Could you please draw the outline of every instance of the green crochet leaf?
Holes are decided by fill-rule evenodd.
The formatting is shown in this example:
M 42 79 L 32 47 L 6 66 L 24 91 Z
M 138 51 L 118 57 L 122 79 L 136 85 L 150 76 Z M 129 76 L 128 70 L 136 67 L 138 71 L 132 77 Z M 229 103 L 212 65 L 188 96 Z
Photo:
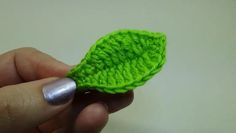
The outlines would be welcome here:
M 165 62 L 165 55 L 166 37 L 163 33 L 143 31 L 141 30 L 120 30 L 111 33 L 101 38 L 91 47 L 89 51 L 81 62 L 69 72 L 67 76 L 75 81 L 77 85 L 78 90 L 91 89 L 95 89 L 99 91 L 113 94 L 118 93 L 124 93 L 135 88 L 144 84 L 148 80 L 161 70 L 162 67 Z

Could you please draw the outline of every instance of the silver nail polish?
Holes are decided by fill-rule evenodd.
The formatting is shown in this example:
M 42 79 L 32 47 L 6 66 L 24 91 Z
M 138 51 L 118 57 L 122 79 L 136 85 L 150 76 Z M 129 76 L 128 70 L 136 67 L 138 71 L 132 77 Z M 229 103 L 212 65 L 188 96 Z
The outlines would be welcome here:
M 64 79 L 59 79 L 55 81 L 45 85 L 43 88 L 43 94 L 45 99 L 49 104 L 56 105 L 62 104 L 67 102 L 72 98 L 74 94 L 76 89 L 76 85 L 75 81 L 69 78 L 62 78 Z

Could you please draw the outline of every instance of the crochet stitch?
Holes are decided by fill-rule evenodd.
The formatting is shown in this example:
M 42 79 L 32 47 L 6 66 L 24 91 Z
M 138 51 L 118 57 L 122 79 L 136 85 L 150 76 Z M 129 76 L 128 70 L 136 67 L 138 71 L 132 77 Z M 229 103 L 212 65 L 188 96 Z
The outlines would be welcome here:
M 97 40 L 95 44 L 91 47 L 89 51 L 81 62 L 68 73 L 67 76 L 75 81 L 77 85 L 78 90 L 91 89 L 95 89 L 101 92 L 112 93 L 112 94 L 119 93 L 124 93 L 137 87 L 142 85 L 153 76 L 160 71 L 166 59 L 166 52 L 165 48 L 166 44 L 166 36 L 162 33 L 152 32 L 140 30 L 120 30 L 111 33 Z

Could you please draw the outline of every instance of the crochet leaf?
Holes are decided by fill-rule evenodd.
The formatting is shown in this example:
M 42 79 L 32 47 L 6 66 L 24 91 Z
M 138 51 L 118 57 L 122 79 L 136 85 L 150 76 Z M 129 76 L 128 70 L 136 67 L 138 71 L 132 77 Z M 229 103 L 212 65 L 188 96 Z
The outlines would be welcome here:
M 142 85 L 155 74 L 159 72 L 165 62 L 165 55 L 166 37 L 163 33 L 151 32 L 139 30 L 120 30 L 111 33 L 101 38 L 91 47 L 89 51 L 81 62 L 69 72 L 67 76 L 75 81 L 79 90 L 88 89 L 95 89 L 102 92 L 111 93 L 124 93 L 137 87 Z

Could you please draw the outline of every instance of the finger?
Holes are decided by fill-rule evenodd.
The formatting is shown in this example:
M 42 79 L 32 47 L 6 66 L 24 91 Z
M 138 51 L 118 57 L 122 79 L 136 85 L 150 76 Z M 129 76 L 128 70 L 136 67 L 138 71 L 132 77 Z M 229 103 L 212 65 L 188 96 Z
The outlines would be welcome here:
M 122 94 L 109 94 L 103 93 L 96 91 L 89 91 L 85 92 L 77 93 L 73 102 L 74 102 L 73 104 L 77 107 L 81 107 L 81 108 L 87 105 L 95 102 L 102 101 L 108 105 L 108 111 L 111 113 L 115 112 L 124 108 L 131 104 L 133 100 L 134 96 L 133 91 L 130 91 L 126 93 Z
M 31 129 L 55 116 L 56 115 L 67 107 L 68 107 L 72 100 L 71 100 L 74 94 L 76 84 L 73 85 L 73 89 L 68 88 L 69 84 L 60 80 L 56 80 L 56 78 L 47 78 L 45 79 L 39 80 L 21 84 L 8 86 L 1 88 L 0 89 L 0 132 L 16 132 L 15 129 L 17 129 L 17 132 L 22 132 L 27 129 Z M 50 101 L 46 98 L 49 94 L 55 97 L 52 99 L 51 97 Z M 54 88 L 52 88 L 54 84 Z M 57 94 L 61 94 L 60 96 Z M 55 81 L 52 83 L 50 82 Z
M 74 100 L 72 105 L 64 111 L 51 120 L 47 122 L 42 125 L 40 125 L 40 130 L 43 132 L 51 132 L 55 130 L 60 128 L 60 130 L 57 130 L 57 132 L 62 131 L 67 127 L 67 129 L 72 128 L 73 128 L 73 126 L 75 119 L 82 110 L 84 108 L 89 105 L 97 102 L 102 101 L 108 106 L 108 111 L 111 113 L 119 110 L 126 107 L 127 106 L 132 103 L 133 97 L 133 92 L 131 91 L 127 93 L 123 94 L 119 94 L 113 95 L 102 93 L 95 91 L 92 91 L 88 92 L 83 92 L 77 93 Z
M 58 129 L 51 131 L 53 132 L 47 132 L 50 133 L 66 133 L 65 129 L 63 128 L 58 128 Z
M 110 114 L 111 113 L 118 111 L 126 107 L 132 103 L 134 96 L 133 91 L 129 91 L 131 92 L 128 92 L 124 94 L 122 94 L 110 95 L 108 98 L 104 99 L 104 101 L 108 106 Z
M 55 130 L 61 131 L 62 129 L 64 130 L 68 125 L 72 125 L 70 124 L 74 122 L 71 121 L 76 119 L 74 118 L 76 117 L 75 115 L 72 119 L 71 114 L 71 104 L 70 106 L 51 119 L 38 126 L 39 130 L 44 133 L 51 133 L 57 131 Z
M 54 131 L 59 129 L 65 126 L 65 125 L 62 124 L 62 122 L 65 122 L 65 117 L 63 118 L 59 117 L 61 113 L 59 114 L 55 117 L 42 124 L 38 126 L 38 129 L 43 133 L 50 133 L 54 132 Z
M 37 50 L 33 48 L 22 48 L 14 50 L 13 50 L 7 53 L 0 55 L 0 61 L 1 59 L 0 66 L 0 75 L 5 75 L 0 77 L 0 87 L 7 85 L 15 84 L 20 83 L 24 81 L 31 81 L 48 77 L 53 77 L 51 76 L 59 77 L 63 77 L 69 71 L 70 67 L 70 66 L 67 65 L 59 61 L 58 61 L 50 56 Z
M 103 129 L 106 124 L 108 120 L 108 113 L 106 105 L 102 103 L 93 103 L 84 108 L 81 112 L 76 119 L 74 127 L 76 132 L 83 133 L 98 133 Z
M 58 116 L 58 117 L 50 122 L 40 126 L 40 131 L 45 132 L 58 132 L 62 133 L 69 132 L 90 133 L 96 133 L 102 130 L 106 123 L 107 123 L 108 117 L 108 109 L 107 105 L 101 102 L 96 102 L 98 103 L 93 103 L 89 105 L 88 105 L 82 109 L 76 110 L 76 108 L 67 109 L 66 111 L 63 111 L 63 114 Z M 52 122 L 56 122 L 55 123 L 50 123 Z M 57 121 L 54 120 L 58 119 L 57 120 Z M 52 124 L 52 128 L 51 125 L 51 124 Z M 55 126 L 56 124 L 56 128 Z

